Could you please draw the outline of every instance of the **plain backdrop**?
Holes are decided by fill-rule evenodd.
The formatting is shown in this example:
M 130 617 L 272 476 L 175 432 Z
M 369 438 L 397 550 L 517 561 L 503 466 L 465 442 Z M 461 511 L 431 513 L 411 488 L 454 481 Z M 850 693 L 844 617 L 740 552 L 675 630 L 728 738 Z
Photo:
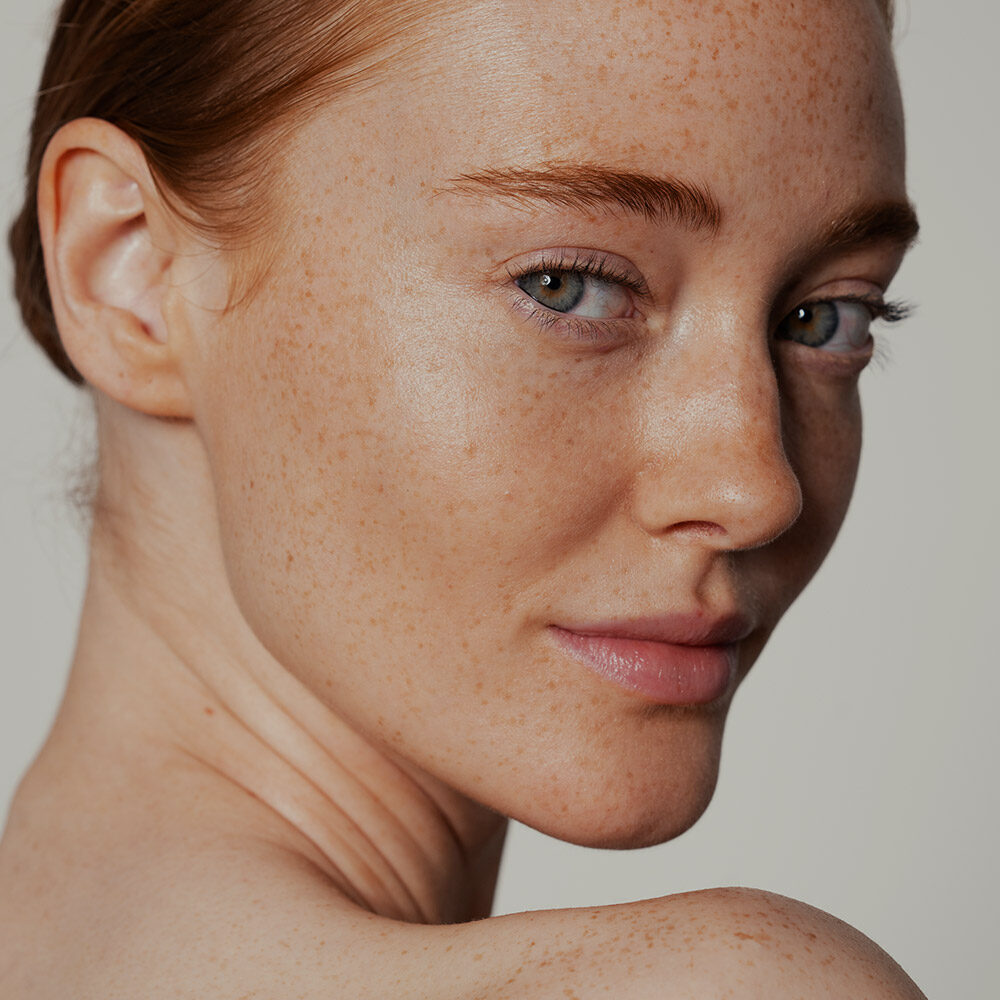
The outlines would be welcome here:
M 600 852 L 570 847 L 515 826 L 498 893 L 498 912 L 621 901 L 716 885 L 755 885 L 806 900 L 855 924 L 893 954 L 931 998 L 974 1000 L 1000 995 L 998 821 L 998 562 L 1000 282 L 999 7 L 989 0 L 913 0 L 898 11 L 897 48 L 908 115 L 911 191 L 923 223 L 923 236 L 894 285 L 894 293 L 919 305 L 915 318 L 885 334 L 891 360 L 865 374 L 866 442 L 856 500 L 830 560 L 784 622 L 733 705 L 718 792 L 704 819 L 676 842 L 635 853 Z M 85 569 L 83 536 L 66 496 L 74 471 L 92 447 L 87 403 L 50 369 L 22 331 L 10 295 L 2 297 L 0 314 L 0 810 L 43 739 L 59 698 L 72 649 Z M 10 219 L 18 203 L 24 137 L 53 7 L 52 3 L 0 0 L 0 214 Z M 9 285 L 10 265 L 2 260 L 3 284 Z

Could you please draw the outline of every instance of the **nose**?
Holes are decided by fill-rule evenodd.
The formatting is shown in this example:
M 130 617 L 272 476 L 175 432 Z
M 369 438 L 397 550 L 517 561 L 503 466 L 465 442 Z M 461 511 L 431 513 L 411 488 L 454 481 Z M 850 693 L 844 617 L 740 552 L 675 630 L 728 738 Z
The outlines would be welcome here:
M 723 338 L 711 345 L 691 344 L 679 354 L 662 360 L 662 373 L 647 380 L 642 408 L 643 459 L 633 496 L 635 518 L 649 534 L 691 538 L 715 548 L 736 551 L 761 547 L 786 532 L 798 520 L 803 503 L 800 482 L 785 452 L 779 384 L 767 342 L 745 343 L 737 350 Z

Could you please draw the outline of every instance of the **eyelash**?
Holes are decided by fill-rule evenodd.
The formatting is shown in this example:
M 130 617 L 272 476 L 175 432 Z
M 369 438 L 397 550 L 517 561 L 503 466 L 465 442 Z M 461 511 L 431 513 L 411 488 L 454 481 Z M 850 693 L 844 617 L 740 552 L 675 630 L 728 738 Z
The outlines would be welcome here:
M 521 268 L 506 268 L 512 284 L 525 276 L 545 271 L 574 272 L 627 288 L 640 299 L 650 299 L 650 292 L 645 280 L 626 271 L 606 255 L 598 252 L 591 254 L 577 252 L 572 259 L 556 256 L 547 256 Z M 604 320 L 591 318 L 583 320 L 547 308 L 519 289 L 514 300 L 518 307 L 544 330 L 557 329 L 561 332 L 584 341 L 605 342 L 616 334 L 620 335 L 622 319 Z M 861 305 L 869 311 L 872 320 L 893 324 L 906 320 L 913 313 L 913 305 L 900 301 L 887 301 L 877 298 L 855 295 L 840 295 L 810 299 L 796 304 L 793 309 L 812 306 L 826 302 L 849 302 Z
M 873 321 L 881 321 L 892 324 L 904 321 L 911 316 L 914 308 L 911 304 L 901 301 L 887 301 L 872 297 L 853 295 L 849 294 L 814 298 L 796 304 L 793 309 L 804 308 L 830 302 L 854 303 L 865 307 L 869 312 Z M 779 320 L 783 319 L 791 313 L 786 312 Z
M 616 283 L 628 288 L 641 297 L 648 297 L 649 291 L 645 281 L 615 264 L 608 256 L 598 252 L 592 254 L 578 252 L 573 259 L 554 257 L 544 257 L 537 261 L 518 269 L 507 268 L 508 274 L 513 282 L 527 275 L 545 271 L 578 272 L 611 283 Z
M 573 272 L 624 287 L 640 299 L 650 299 L 649 287 L 643 279 L 627 271 L 608 256 L 599 252 L 576 252 L 573 257 L 545 256 L 520 268 L 506 268 L 512 284 L 529 275 L 545 271 Z M 623 319 L 604 320 L 592 318 L 583 319 L 549 309 L 518 288 L 514 300 L 517 307 L 544 330 L 557 329 L 559 333 L 587 342 L 608 344 L 609 340 L 621 336 Z

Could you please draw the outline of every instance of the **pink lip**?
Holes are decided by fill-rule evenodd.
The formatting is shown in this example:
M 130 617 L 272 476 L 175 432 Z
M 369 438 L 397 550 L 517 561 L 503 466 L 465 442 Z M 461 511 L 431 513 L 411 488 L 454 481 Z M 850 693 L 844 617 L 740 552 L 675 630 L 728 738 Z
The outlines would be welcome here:
M 743 616 L 733 615 L 708 620 L 701 616 L 672 615 L 621 622 L 594 623 L 549 627 L 556 641 L 582 663 L 604 678 L 660 704 L 675 705 L 703 705 L 720 699 L 730 688 L 738 666 L 738 643 L 750 633 L 751 627 Z

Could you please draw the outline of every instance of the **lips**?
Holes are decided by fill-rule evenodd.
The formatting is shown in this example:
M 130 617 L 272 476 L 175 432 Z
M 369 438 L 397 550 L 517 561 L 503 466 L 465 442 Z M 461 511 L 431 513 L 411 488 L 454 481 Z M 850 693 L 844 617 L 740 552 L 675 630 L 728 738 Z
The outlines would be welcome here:
M 579 662 L 600 676 L 633 693 L 659 704 L 683 706 L 705 705 L 717 701 L 731 689 L 738 667 L 739 642 L 750 634 L 751 625 L 744 617 L 735 614 L 712 618 L 696 615 L 675 615 L 616 622 L 552 625 L 549 630 L 557 644 Z

